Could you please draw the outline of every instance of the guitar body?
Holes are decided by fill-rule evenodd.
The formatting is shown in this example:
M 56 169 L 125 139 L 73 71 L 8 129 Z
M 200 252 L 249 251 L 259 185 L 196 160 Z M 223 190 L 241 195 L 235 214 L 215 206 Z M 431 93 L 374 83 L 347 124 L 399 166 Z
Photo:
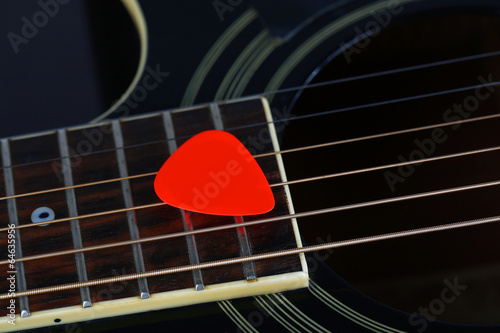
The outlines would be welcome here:
M 209 110 L 208 103 L 224 101 L 219 108 L 229 105 L 228 123 L 237 129 L 248 124 L 267 123 L 263 113 L 254 115 L 246 109 L 247 102 L 232 104 L 234 100 L 266 99 L 268 113 L 274 120 L 276 143 L 284 150 L 469 118 L 470 114 L 454 119 L 445 111 L 458 101 L 465 101 L 471 92 L 435 100 L 419 99 L 383 104 L 387 101 L 479 84 L 485 98 L 473 116 L 493 115 L 498 102 L 497 87 L 485 85 L 498 79 L 498 56 L 463 67 L 434 67 L 417 72 L 398 73 L 310 88 L 306 85 L 497 51 L 496 36 L 490 32 L 500 25 L 495 15 L 500 5 L 494 1 L 363 1 L 294 1 L 289 4 L 227 0 L 199 2 L 171 1 L 160 4 L 152 1 L 123 1 L 140 36 L 135 76 L 124 92 L 108 92 L 99 120 L 135 116 L 123 133 L 130 132 L 138 146 L 153 140 L 154 146 L 130 150 L 139 161 L 143 154 L 155 162 L 138 164 L 130 175 L 157 171 L 166 156 L 158 153 L 169 139 L 158 137 L 149 113 L 180 108 Z M 125 329 L 177 332 L 473 332 L 498 332 L 499 289 L 496 285 L 500 260 L 494 236 L 499 230 L 494 224 L 387 241 L 384 245 L 361 244 L 309 253 L 299 258 L 268 263 L 269 276 L 301 271 L 300 263 L 307 263 L 309 286 L 274 293 L 231 296 L 218 301 L 183 303 L 178 306 L 104 318 L 75 322 L 55 321 L 52 327 L 29 328 L 34 332 L 121 332 Z M 487 192 L 473 195 L 476 201 L 464 196 L 370 208 L 299 218 L 297 226 L 305 246 L 498 215 L 498 189 Z M 424 158 L 493 146 L 496 124 L 494 120 L 480 128 L 461 125 L 461 133 L 444 125 L 441 135 L 424 132 L 390 140 L 317 151 L 283 154 L 284 170 L 268 162 L 277 183 L 283 180 L 284 171 L 289 181 L 400 162 L 419 147 Z M 462 172 L 455 178 L 446 178 L 455 167 L 452 163 L 436 166 L 437 172 L 425 163 L 414 169 L 387 168 L 372 176 L 290 185 L 291 197 L 296 213 L 466 185 Z M 498 180 L 498 153 L 479 161 L 466 161 L 460 168 L 478 176 L 470 177 L 477 183 Z M 126 299 L 139 289 L 124 281 L 91 287 L 92 302 Z M 204 117 L 194 114 L 174 121 L 177 144 L 203 129 Z M 119 266 L 126 255 L 117 250 L 107 257 L 97 278 L 134 273 L 134 266 Z M 272 151 L 256 128 L 244 134 L 258 139 L 244 142 L 254 156 Z M 287 207 L 288 193 L 279 193 L 280 215 L 292 213 Z M 95 220 L 91 231 L 109 233 L 112 241 L 128 239 L 100 227 Z M 294 223 L 283 225 L 283 239 L 294 238 Z M 175 279 L 193 290 L 188 273 Z M 105 190 L 101 197 L 94 193 L 96 206 L 114 190 Z M 7 237 L 1 239 L 2 261 L 7 255 Z M 93 163 L 102 163 L 103 173 L 110 172 L 108 163 L 96 157 Z M 327 110 L 341 110 L 318 118 L 310 115 Z M 294 247 L 288 243 L 275 244 L 272 250 Z M 105 145 L 92 147 L 97 152 L 115 149 Z M 102 204 L 102 210 L 118 208 L 114 203 Z M 240 274 L 241 267 L 231 267 L 228 274 Z M 151 128 L 135 129 L 135 124 L 150 124 Z M 136 184 L 139 191 L 148 192 L 146 185 Z M 473 136 L 480 147 L 469 144 Z M 89 255 L 90 261 L 98 263 L 98 257 Z M 7 204 L 2 215 L 8 221 Z M 208 241 L 214 247 L 219 237 Z M 79 140 L 69 137 L 76 148 Z

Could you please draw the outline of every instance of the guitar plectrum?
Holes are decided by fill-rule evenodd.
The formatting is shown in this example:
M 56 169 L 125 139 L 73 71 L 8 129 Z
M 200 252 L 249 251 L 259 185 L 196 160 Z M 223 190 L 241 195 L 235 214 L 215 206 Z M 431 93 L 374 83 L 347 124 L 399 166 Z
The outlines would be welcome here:
M 271 210 L 275 204 L 273 195 L 267 180 L 262 170 L 251 154 L 237 138 L 227 132 L 216 130 L 210 130 L 198 134 L 187 141 L 170 156 L 159 171 L 154 182 L 155 191 L 161 200 L 172 206 L 191 211 L 214 215 L 238 216 L 262 214 Z

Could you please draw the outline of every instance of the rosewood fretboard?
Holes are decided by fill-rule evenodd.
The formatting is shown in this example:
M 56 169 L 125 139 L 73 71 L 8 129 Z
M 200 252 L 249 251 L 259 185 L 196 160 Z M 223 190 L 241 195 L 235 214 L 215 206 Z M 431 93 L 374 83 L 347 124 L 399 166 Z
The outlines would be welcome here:
M 243 231 L 237 228 L 202 234 L 107 248 L 29 260 L 32 256 L 103 245 L 219 225 L 236 224 L 235 218 L 189 213 L 192 225 L 188 225 L 179 209 L 165 205 L 110 214 L 106 212 L 161 202 L 152 189 L 155 174 L 85 186 L 80 185 L 156 172 L 174 149 L 196 133 L 211 129 L 224 129 L 238 137 L 254 155 L 272 152 L 277 148 L 273 126 L 268 123 L 272 116 L 264 100 L 256 99 L 183 110 L 170 111 L 92 125 L 2 140 L 0 178 L 0 227 L 31 225 L 27 228 L 15 229 L 15 267 L 8 268 L 8 231 L 0 232 L 0 269 L 7 278 L 15 270 L 16 292 L 70 283 L 210 261 L 297 247 L 297 231 L 294 221 L 288 220 L 247 227 Z M 15 298 L 16 325 L 21 325 L 37 314 L 45 314 L 44 321 L 27 327 L 97 318 L 95 306 L 107 306 L 109 300 L 128 299 L 137 301 L 128 307 L 128 312 L 144 311 L 141 305 L 151 303 L 154 296 L 172 292 L 170 298 L 179 299 L 178 290 L 191 290 L 194 295 L 170 304 L 155 303 L 154 308 L 194 303 L 191 298 L 203 299 L 203 295 L 232 283 L 244 291 L 207 297 L 206 301 L 251 294 L 248 286 L 264 285 L 257 292 L 266 291 L 265 284 L 274 277 L 299 276 L 295 287 L 307 285 L 303 258 L 298 255 L 141 279 Z M 256 158 L 271 184 L 283 181 L 284 170 L 279 167 L 279 154 Z M 244 222 L 290 213 L 284 186 L 272 187 L 277 206 L 268 214 L 244 218 Z M 39 207 L 47 207 L 54 211 L 56 220 L 71 217 L 75 219 L 46 225 L 33 223 L 31 213 Z M 9 280 L 0 278 L 1 293 L 9 292 Z M 11 299 L 4 299 L 0 303 L 3 317 Z M 53 192 L 16 197 L 12 196 L 60 188 Z M 13 329 L 24 327 L 7 325 L 7 317 L 3 318 L 0 327 Z M 99 216 L 80 218 L 93 213 L 105 213 Z M 284 289 L 294 288 L 281 281 Z M 122 314 L 116 308 L 112 314 Z M 63 313 L 60 309 L 73 309 Z M 71 311 L 80 313 L 75 317 Z

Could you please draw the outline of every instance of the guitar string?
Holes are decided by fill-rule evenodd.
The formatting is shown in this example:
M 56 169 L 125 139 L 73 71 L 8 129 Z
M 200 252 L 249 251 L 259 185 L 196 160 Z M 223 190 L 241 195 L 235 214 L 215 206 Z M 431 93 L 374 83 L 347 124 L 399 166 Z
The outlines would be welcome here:
M 77 251 L 68 251 L 70 252 L 66 252 L 56 253 L 48 256 L 53 256 L 66 254 L 70 253 L 79 252 Z M 465 153 L 467 154 L 470 153 L 476 153 L 486 151 L 491 151 L 496 149 L 489 148 L 487 149 L 483 149 L 478 151 Z M 178 237 L 187 235 L 185 232 L 184 234 L 174 235 L 176 236 L 170 235 L 170 237 L 166 237 L 164 238 L 169 238 L 177 236 Z M 143 239 L 143 241 L 139 240 L 135 242 L 125 242 L 128 244 L 143 242 L 148 240 Z M 494 183 L 484 184 L 487 186 L 496 185 L 500 184 L 497 182 L 492 182 Z M 85 251 L 94 250 L 98 249 L 101 247 L 97 246 L 90 249 L 85 249 Z M 116 246 L 118 244 L 112 244 L 101 248 L 113 247 Z M 19 261 L 29 260 L 33 260 L 34 258 L 25 259 L 23 260 L 23 258 L 19 258 L 18 262 Z M 256 224 L 264 223 L 265 221 L 252 221 Z M 200 230 L 200 234 L 202 232 L 209 232 L 210 230 Z M 415 161 L 411 163 L 408 164 L 418 163 L 416 162 L 420 163 L 422 161 Z M 447 157 L 441 156 L 443 157 L 436 157 L 438 158 L 437 159 L 444 158 L 449 158 Z M 236 226 L 228 226 L 230 227 L 225 227 L 228 228 L 233 228 Z M 5 262 L 0 262 L 0 264 L 7 263 Z M 123 245 L 119 245 L 118 246 L 127 245 L 125 244 L 121 244 Z M 43 255 L 40 257 L 48 257 Z M 119 210 L 115 212 L 122 211 L 124 210 Z M 161 237 L 155 240 L 162 239 Z M 463 153 L 458 154 L 462 156 Z M 149 207 L 155 206 L 157 205 L 152 205 Z M 310 215 L 308 216 L 314 215 L 314 213 Z M 70 219 L 75 219 L 75 217 L 74 217 Z M 287 220 L 290 217 L 286 217 Z M 436 159 L 435 157 L 431 159 Z M 297 217 L 296 215 L 292 217 Z M 214 231 L 218 229 L 216 229 L 211 231 Z M 267 222 L 271 222 L 272 221 L 268 221 Z M 495 148 L 498 149 L 498 147 Z M 457 154 L 452 154 L 455 155 Z M 274 184 L 277 185 L 279 184 Z M 298 215 L 301 213 L 297 214 Z
M 324 148 L 331 146 L 362 141 L 397 135 L 404 134 L 431 129 L 468 123 L 499 118 L 500 118 L 500 114 L 490 115 L 436 124 L 400 130 L 365 136 L 335 141 L 312 145 L 294 148 L 272 152 L 253 155 L 254 158 L 259 158 L 290 153 L 310 150 Z M 114 178 L 64 187 L 55 188 L 0 197 L 0 201 L 10 199 L 32 196 L 70 189 L 99 185 L 114 182 L 152 176 L 156 175 L 159 172 L 151 172 L 147 173 L 141 174 L 118 178 Z M 400 166 L 405 164 L 392 164 L 391 166 Z M 472 152 L 463 152 L 464 156 Z M 359 171 L 355 170 L 351 173 L 359 173 Z M 386 168 L 390 166 L 385 167 L 381 165 L 380 169 Z M 428 159 L 418 160 L 424 162 Z M 279 183 L 284 185 L 286 183 Z
M 253 124 L 231 127 L 226 129 L 226 131 L 231 132 L 236 130 L 245 129 L 283 122 L 288 122 L 292 120 L 299 120 L 303 119 L 323 116 L 342 112 L 359 110 L 359 109 L 375 107 L 421 99 L 470 90 L 487 87 L 500 85 L 500 80 L 486 84 L 481 84 L 424 94 L 383 101 L 341 108 L 332 110 L 328 110 L 309 114 L 274 120 L 270 122 L 265 122 Z M 195 135 L 185 135 L 173 138 L 146 142 L 146 143 L 130 145 L 117 148 L 112 148 L 89 152 L 86 156 L 91 155 L 109 152 L 113 152 L 120 149 L 128 149 L 141 147 L 154 144 L 167 142 L 172 140 L 189 139 Z M 68 158 L 71 159 L 79 156 L 78 154 L 76 155 L 72 155 L 64 156 L 37 161 L 22 163 L 6 166 L 0 166 L 0 169 L 27 166 L 35 164 L 57 161 L 64 158 Z
M 414 164 L 418 164 L 435 161 L 480 154 L 488 153 L 500 150 L 500 146 L 496 146 L 482 149 L 473 150 L 457 153 L 425 158 L 416 160 L 412 160 L 404 162 L 394 163 L 359 169 L 305 178 L 270 184 L 270 187 L 276 187 L 329 179 L 339 177 L 363 173 Z M 136 208 L 138 209 L 154 207 L 163 203 L 153 203 L 153 204 L 100 212 L 96 213 L 58 219 L 44 222 L 45 225 L 85 218 L 94 217 L 124 212 Z M 12 229 L 17 229 L 38 227 L 38 224 L 23 224 L 10 228 L 0 228 L 0 232 Z M 143 175 L 138 175 L 119 178 L 117 180 L 137 178 L 141 177 Z M 114 179 L 91 183 L 92 184 L 99 184 L 108 183 L 115 180 Z M 88 186 L 88 184 L 82 184 L 68 187 L 62 189 Z M 150 176 L 157 174 L 156 172 L 146 174 Z M 53 189 L 48 191 L 51 192 L 56 191 L 60 189 Z
M 322 145 L 322 147 L 340 143 L 341 142 L 334 142 L 330 143 L 322 144 L 314 147 L 303 147 L 292 149 L 288 151 L 276 152 L 259 155 L 255 156 L 258 157 L 266 156 L 284 153 L 293 151 L 297 151 L 315 148 Z M 116 180 L 137 178 L 139 177 L 143 177 L 156 174 L 156 173 L 151 173 L 142 175 L 138 175 L 121 178 Z M 446 123 L 442 124 L 426 126 L 425 128 L 433 128 L 441 126 L 445 126 L 453 124 L 453 123 Z M 341 143 L 357 141 L 361 139 L 367 139 L 366 138 L 358 138 L 345 140 Z M 371 136 L 371 138 L 384 136 L 387 135 L 392 135 L 396 132 L 388 134 L 386 133 L 378 135 Z M 454 123 L 462 123 L 468 121 L 476 121 L 476 119 L 470 119 L 466 120 L 459 121 Z M 97 183 L 102 183 L 100 182 L 94 182 L 96 183 L 83 184 L 78 186 L 88 186 Z M 482 87 L 485 85 L 479 85 L 467 89 L 472 89 Z M 491 116 L 485 116 L 488 118 L 498 117 L 500 115 L 493 115 Z M 360 172 L 360 170 L 356 171 L 346 172 L 350 174 Z M 407 132 L 409 130 L 404 130 L 402 131 L 396 131 L 400 133 Z M 284 185 L 287 183 L 280 183 L 275 185 Z M 329 176 L 321 176 L 321 180 L 322 179 Z M 70 219 L 75 219 L 79 217 L 74 217 Z M 113 180 L 109 180 L 104 182 L 114 181 Z M 415 129 L 410 129 L 409 131 L 415 130 Z M 293 182 L 300 182 L 300 180 Z M 337 176 L 335 175 L 328 175 L 331 176 Z M 396 164 L 391 166 L 397 166 Z M 1 200 L 6 198 L 0 198 Z M 51 189 L 54 190 L 59 190 L 57 189 Z M 316 115 L 321 115 L 320 113 Z M 417 131 L 421 129 L 416 129 Z M 64 187 L 60 189 L 65 189 Z M 380 169 L 381 167 L 376 168 Z M 418 161 L 419 163 L 422 161 Z M 121 210 L 115 211 L 117 212 Z
M 409 71 L 447 65 L 462 62 L 500 55 L 500 51 L 495 51 L 474 55 L 451 59 L 412 66 L 409 66 L 400 68 L 355 76 L 311 84 L 298 86 L 289 88 L 285 88 L 274 91 L 265 92 L 261 95 L 273 95 L 283 93 L 298 91 L 305 89 L 314 88 L 341 83 L 350 82 L 363 79 L 372 78 L 393 74 L 397 74 Z M 254 95 L 252 96 L 245 96 L 248 97 L 256 97 L 260 95 Z
M 185 272 L 202 269 L 213 268 L 222 266 L 238 264 L 251 261 L 255 261 L 293 255 L 297 255 L 303 253 L 313 252 L 354 245 L 364 244 L 379 241 L 388 240 L 434 232 L 444 231 L 496 222 L 500 222 L 500 216 L 495 216 L 484 218 L 464 221 L 428 227 L 412 229 L 370 236 L 312 245 L 297 248 L 287 249 L 246 256 L 224 259 L 196 264 L 192 264 L 148 271 L 140 273 L 124 274 L 112 277 L 96 279 L 88 281 L 62 284 L 16 292 L 14 297 L 31 296 L 41 294 L 85 287 L 90 287 L 103 284 L 112 284 L 124 281 L 153 277 L 163 275 Z M 0 295 L 0 300 L 12 298 L 12 294 L 6 293 Z
M 396 103 L 460 92 L 485 87 L 500 85 L 500 81 L 477 85 L 469 86 L 453 89 L 395 99 L 330 110 L 300 116 L 296 116 L 265 122 L 247 125 L 230 127 L 225 130 L 229 131 L 267 125 L 273 123 L 285 122 L 302 119 L 321 116 L 341 112 L 350 111 Z M 263 95 L 275 94 L 288 91 L 296 91 L 310 87 L 314 87 L 331 85 L 391 74 L 415 70 L 442 65 L 467 61 L 492 56 L 500 55 L 500 51 L 486 53 L 424 64 L 383 71 L 340 79 L 332 80 L 319 83 L 312 85 L 306 85 L 282 89 L 271 92 L 265 92 L 261 94 L 242 97 L 243 98 L 259 97 Z M 188 139 L 194 135 L 184 135 L 168 139 L 151 141 L 146 143 L 130 145 L 122 147 L 105 149 L 98 151 L 91 151 L 88 155 L 96 154 L 123 149 L 134 148 L 152 144 L 167 142 L 171 140 L 179 140 Z M 69 155 L 38 161 L 21 163 L 5 166 L 0 166 L 0 169 L 24 166 L 46 162 L 57 161 L 63 158 L 73 158 L 79 155 Z M 190 107 L 193 109 L 206 106 L 206 104 L 201 104 Z M 222 100 L 218 102 L 230 102 L 233 100 Z
M 62 255 L 121 246 L 180 237 L 243 227 L 259 225 L 267 223 L 320 215 L 325 214 L 354 209 L 362 208 L 403 201 L 459 192 L 464 191 L 483 188 L 500 185 L 500 180 L 432 191 L 389 198 L 375 200 L 326 208 L 298 213 L 282 215 L 258 220 L 242 222 L 237 224 L 231 224 L 192 230 L 188 231 L 173 233 L 127 241 L 112 243 L 96 246 L 55 252 L 48 254 L 42 254 L 34 256 L 21 258 L 16 258 L 16 261 L 22 261 L 35 260 Z M 153 204 L 112 211 L 111 214 L 123 212 L 129 210 L 136 210 L 165 205 L 165 203 Z M 44 224 L 49 224 L 63 222 L 74 218 L 75 217 L 44 222 Z M 78 217 L 81 219 L 98 216 L 98 214 L 89 214 Z M 8 263 L 8 259 L 0 262 L 0 265 Z M 22 225 L 17 227 L 32 226 L 30 225 Z
M 466 156 L 493 152 L 499 150 L 500 146 L 492 147 L 439 156 L 431 157 L 410 161 L 382 165 L 354 170 L 346 171 L 294 180 L 270 184 L 270 187 L 275 187 L 303 183 L 313 181 L 329 179 L 344 176 L 357 174 L 380 170 L 408 165 L 417 164 Z M 142 175 L 136 175 L 90 183 L 76 185 L 43 191 L 34 192 L 32 195 L 52 192 L 69 188 L 74 188 L 107 183 L 127 179 L 131 179 L 154 175 L 158 172 L 153 172 Z M 96 217 L 111 214 L 124 212 L 128 210 L 126 208 L 107 211 L 72 217 L 63 218 L 55 220 L 44 222 L 44 224 L 49 224 L 91 217 Z M 24 224 L 16 226 L 13 228 L 0 228 L 0 232 L 15 229 L 38 227 L 38 224 Z M 0 199 L 8 199 L 10 198 L 30 195 L 28 194 L 20 194 Z M 147 205 L 139 207 L 149 208 L 159 204 L 154 203 L 153 206 Z M 133 207 L 129 209 L 136 208 L 137 207 Z

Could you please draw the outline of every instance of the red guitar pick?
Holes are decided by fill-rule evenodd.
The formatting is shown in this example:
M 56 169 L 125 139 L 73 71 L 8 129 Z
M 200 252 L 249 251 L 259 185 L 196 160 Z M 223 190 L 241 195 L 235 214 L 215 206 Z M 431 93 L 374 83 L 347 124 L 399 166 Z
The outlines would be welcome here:
M 196 212 L 215 215 L 237 216 L 262 214 L 270 211 L 275 204 L 273 195 L 265 175 L 251 154 L 236 137 L 226 132 L 217 130 L 209 130 L 196 135 L 179 147 L 166 161 L 155 178 L 154 186 L 157 194 L 165 203 L 183 209 Z

